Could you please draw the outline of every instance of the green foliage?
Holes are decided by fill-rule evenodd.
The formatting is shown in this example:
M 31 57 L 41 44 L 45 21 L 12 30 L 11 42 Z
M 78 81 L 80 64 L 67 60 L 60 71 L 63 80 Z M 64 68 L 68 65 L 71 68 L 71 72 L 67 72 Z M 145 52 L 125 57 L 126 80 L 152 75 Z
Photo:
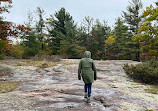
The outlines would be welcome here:
M 4 57 L 4 54 L 0 54 L 0 60 L 4 59 L 5 55 Z
M 106 40 L 105 42 L 106 56 L 107 59 L 130 59 L 132 58 L 131 51 L 129 48 L 129 44 L 131 40 L 130 39 L 128 35 L 128 27 L 126 25 L 125 26 L 123 21 L 122 18 L 119 17 L 116 21 L 115 24 L 114 29 L 112 31 L 112 36 L 109 36 Z
M 145 89 L 145 90 L 147 93 L 158 94 L 158 85 L 151 85 L 150 88 Z
M 60 46 L 61 46 L 60 41 L 65 39 L 69 39 L 69 38 L 73 37 L 74 39 L 74 36 L 73 36 L 75 33 L 73 31 L 75 27 L 76 27 L 72 18 L 68 12 L 66 12 L 65 8 L 61 8 L 59 11 L 54 14 L 54 16 L 51 15 L 50 18 L 47 19 L 48 29 L 49 35 L 53 37 L 49 40 L 52 42 L 49 42 L 49 46 L 50 46 L 52 50 L 52 54 L 59 54 Z M 70 35 L 69 33 L 73 34 L 71 36 L 71 37 L 68 35 Z M 55 16 L 55 20 L 54 18 Z
M 44 37 L 47 35 L 44 33 L 45 27 L 45 22 L 43 17 L 44 15 L 44 10 L 39 7 L 38 6 L 36 12 L 38 16 L 38 21 L 37 19 L 35 26 L 36 24 L 35 28 L 36 32 L 38 36 L 39 37 L 37 37 L 40 43 L 41 43 L 41 47 L 40 47 L 43 51 L 44 49 L 44 42 L 46 42 L 44 39 Z
M 105 59 L 105 52 L 106 54 L 105 49 L 105 41 L 110 34 L 111 29 L 110 28 L 105 21 L 103 25 L 99 20 L 96 20 L 96 21 L 93 27 L 92 28 L 91 35 L 92 35 L 90 39 L 91 43 L 90 47 L 89 48 L 89 49 L 92 53 L 92 57 L 96 59 Z
M 49 51 L 47 43 L 48 43 L 49 39 L 46 32 L 47 32 L 46 27 L 46 22 L 45 17 L 44 19 L 45 14 L 43 9 L 39 7 L 37 7 L 37 9 L 33 12 L 35 13 L 29 12 L 28 13 L 28 19 L 26 23 L 25 21 L 25 25 L 30 28 L 31 28 L 33 33 L 34 33 L 36 37 L 36 42 L 37 40 L 40 44 L 40 47 L 39 47 L 43 53 L 44 52 Z M 27 35 L 29 35 L 25 33 L 24 36 L 20 37 L 24 40 L 25 40 Z M 36 18 L 33 16 L 37 16 Z
M 23 41 L 24 47 L 25 45 L 23 57 L 26 58 L 37 55 L 40 51 L 40 43 L 37 39 L 37 34 L 36 36 L 35 32 L 29 32 L 29 35 L 25 36 L 25 39 L 27 40 Z
M 29 48 L 31 47 L 26 47 L 25 50 L 23 57 L 26 58 L 33 56 L 34 56 L 39 53 L 39 49 L 38 49 L 35 47 Z
M 107 24 L 106 22 L 102 23 L 97 19 L 95 22 L 94 19 L 89 17 L 85 17 L 85 18 L 82 23 L 83 23 L 79 33 L 80 35 L 79 40 L 81 39 L 80 45 L 85 47 L 87 51 L 88 50 L 91 51 L 92 55 L 92 58 L 97 59 L 105 59 L 105 48 L 104 44 L 105 46 L 105 41 L 108 37 L 109 36 L 110 36 L 111 29 Z
M 149 54 L 151 56 L 158 56 L 158 28 L 157 23 L 158 25 L 158 18 L 157 20 L 158 14 L 158 7 L 155 7 L 155 8 L 151 5 L 152 6 L 145 8 L 147 9 L 143 12 L 142 16 L 144 20 L 145 21 L 142 21 L 139 25 L 138 30 L 138 34 L 134 35 L 133 38 L 134 41 L 139 41 L 141 46 L 140 47 L 144 52 Z
M 126 43 L 130 43 L 128 44 L 126 44 L 128 48 L 129 53 L 133 55 L 134 53 L 135 55 L 135 60 L 140 61 L 140 46 L 139 41 L 135 42 L 131 40 L 132 36 L 138 33 L 138 25 L 140 22 L 142 18 L 140 16 L 140 12 L 143 6 L 141 0 L 131 0 L 133 1 L 129 3 L 131 4 L 127 7 L 127 12 L 123 11 L 123 16 L 125 21 L 128 25 L 128 36 L 130 41 Z
M 74 22 L 72 18 L 68 12 L 63 8 L 62 8 L 57 12 L 56 11 L 55 15 L 48 18 L 49 31 L 49 35 L 53 36 L 52 37 L 50 40 L 49 45 L 51 48 L 53 56 L 54 55 L 60 54 L 65 56 L 69 58 L 77 58 L 81 57 L 81 52 L 83 52 L 84 48 L 85 47 L 79 46 L 79 38 L 80 36 L 78 34 L 77 26 Z M 53 18 L 55 17 L 56 19 Z
M 115 45 L 117 46 L 115 50 L 117 51 L 117 59 L 127 59 L 131 58 L 130 55 L 131 51 L 128 47 L 128 44 L 126 44 L 130 42 L 130 39 L 128 35 L 128 27 L 126 25 L 125 26 L 123 21 L 122 18 L 118 18 L 115 23 L 115 26 L 113 31 L 114 35 L 114 36 L 116 39 Z
M 134 79 L 147 83 L 154 84 L 158 84 L 158 61 L 151 60 L 153 61 L 150 61 L 142 63 L 135 65 L 131 65 L 125 64 L 123 68 L 124 69 L 126 74 Z
M 148 110 L 144 110 L 147 111 L 155 111 L 151 109 L 146 109 Z
M 8 44 L 8 42 L 3 40 L 0 40 L 0 54 L 4 54 L 6 52 Z
M 128 6 L 127 7 L 127 12 L 123 11 L 123 16 L 126 22 L 129 26 L 129 30 L 131 33 L 132 34 L 137 34 L 138 30 L 138 24 L 139 24 L 141 20 L 140 16 L 140 12 L 143 6 L 141 0 L 132 0 L 132 2 L 128 2 L 131 4 Z
M 61 45 L 60 54 L 61 54 L 69 58 L 81 58 L 82 57 L 85 50 L 85 48 L 84 47 L 80 47 L 80 46 L 76 44 L 72 44 L 68 41 L 65 40 L 61 41 Z
M 21 44 L 18 43 L 14 45 L 13 44 L 10 50 L 10 55 L 18 59 L 21 59 L 23 57 L 24 51 L 24 46 Z
M 113 30 L 109 27 L 105 21 L 101 22 L 90 17 L 85 17 L 80 26 L 75 23 L 72 16 L 63 7 L 53 15 L 46 19 L 44 16 L 45 15 L 44 10 L 39 7 L 37 7 L 35 14 L 38 18 L 34 20 L 35 19 L 31 13 L 28 14 L 28 22 L 24 24 L 33 30 L 28 33 L 24 31 L 21 35 L 23 34 L 22 38 L 23 40 L 21 45 L 13 45 L 12 50 L 10 50 L 9 42 L 5 39 L 8 36 L 7 33 L 9 29 L 5 29 L 5 32 L 6 33 L 0 34 L 0 55 L 8 55 L 8 51 L 13 56 L 20 59 L 22 54 L 24 58 L 28 58 L 33 56 L 52 55 L 63 55 L 69 58 L 80 58 L 84 50 L 88 50 L 92 52 L 92 59 L 133 59 L 139 61 L 141 56 L 153 56 L 157 57 L 158 53 L 158 36 L 157 31 L 158 33 L 157 22 L 157 8 L 152 7 L 154 6 L 147 7 L 146 11 L 143 12 L 142 16 L 140 16 L 140 12 L 142 8 L 141 0 L 132 0 L 126 11 L 123 11 L 123 16 L 124 20 L 119 17 L 116 21 Z M 4 17 L 0 16 L 0 25 L 4 23 L 3 18 Z M 20 28 L 24 30 L 24 27 L 18 27 Z M 0 30 L 0 33 L 4 31 Z

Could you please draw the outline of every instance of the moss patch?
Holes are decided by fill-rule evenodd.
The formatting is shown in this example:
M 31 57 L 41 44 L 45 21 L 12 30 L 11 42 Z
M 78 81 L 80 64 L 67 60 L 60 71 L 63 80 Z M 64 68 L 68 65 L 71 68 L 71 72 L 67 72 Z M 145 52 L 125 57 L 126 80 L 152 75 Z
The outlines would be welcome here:
M 147 111 L 155 111 L 151 109 L 146 109 L 148 110 L 144 110 Z
M 158 85 L 153 85 L 149 88 L 144 90 L 148 93 L 157 94 L 158 94 Z
M 0 93 L 3 93 L 10 92 L 19 86 L 20 83 L 23 83 L 19 81 L 0 81 Z

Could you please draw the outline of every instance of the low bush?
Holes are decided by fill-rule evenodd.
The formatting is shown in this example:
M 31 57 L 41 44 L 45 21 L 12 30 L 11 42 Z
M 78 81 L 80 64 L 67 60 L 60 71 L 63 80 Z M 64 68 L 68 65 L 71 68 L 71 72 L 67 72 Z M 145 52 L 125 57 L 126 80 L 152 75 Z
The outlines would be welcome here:
M 5 56 L 2 54 L 0 54 L 0 60 L 3 60 Z
M 125 64 L 123 68 L 125 72 L 128 76 L 133 78 L 133 79 L 141 81 L 145 83 L 154 84 L 158 84 L 158 61 L 151 60 L 151 61 L 146 62 L 135 65 L 131 65 Z
M 19 44 L 15 44 L 17 45 L 12 45 L 10 52 L 10 56 L 15 57 L 17 59 L 21 59 L 24 53 L 24 46 L 23 46 Z

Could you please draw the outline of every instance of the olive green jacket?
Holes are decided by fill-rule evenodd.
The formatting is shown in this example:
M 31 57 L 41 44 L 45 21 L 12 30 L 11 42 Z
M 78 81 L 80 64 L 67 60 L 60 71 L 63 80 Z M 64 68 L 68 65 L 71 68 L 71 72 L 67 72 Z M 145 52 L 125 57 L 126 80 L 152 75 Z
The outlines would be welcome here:
M 78 71 L 78 79 L 81 80 L 81 75 L 82 77 L 82 78 L 85 84 L 92 83 L 93 83 L 93 81 L 97 79 L 96 70 L 95 64 L 94 63 L 92 58 L 91 60 L 91 55 L 90 51 L 85 51 L 84 56 L 85 57 L 81 59 L 79 64 Z

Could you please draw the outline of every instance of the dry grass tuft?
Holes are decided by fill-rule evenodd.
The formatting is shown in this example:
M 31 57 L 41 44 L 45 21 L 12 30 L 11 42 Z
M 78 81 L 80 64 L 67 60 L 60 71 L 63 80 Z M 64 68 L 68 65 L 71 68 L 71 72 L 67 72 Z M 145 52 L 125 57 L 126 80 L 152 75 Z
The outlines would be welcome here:
M 20 83 L 23 83 L 19 81 L 0 81 L 0 93 L 5 93 L 10 92 L 19 86 Z
M 16 67 L 17 66 L 33 66 L 37 67 L 44 68 L 55 66 L 56 66 L 56 62 L 44 61 L 35 61 L 31 60 L 27 60 L 22 62 L 17 63 Z
M 0 77 L 3 77 L 5 75 L 4 72 L 0 72 Z
M 149 88 L 144 90 L 148 93 L 157 94 L 158 94 L 158 85 L 153 85 Z
M 61 64 L 66 65 L 78 64 L 78 62 L 76 61 L 62 61 Z
M 99 62 L 100 65 L 109 65 L 109 63 L 107 62 Z

